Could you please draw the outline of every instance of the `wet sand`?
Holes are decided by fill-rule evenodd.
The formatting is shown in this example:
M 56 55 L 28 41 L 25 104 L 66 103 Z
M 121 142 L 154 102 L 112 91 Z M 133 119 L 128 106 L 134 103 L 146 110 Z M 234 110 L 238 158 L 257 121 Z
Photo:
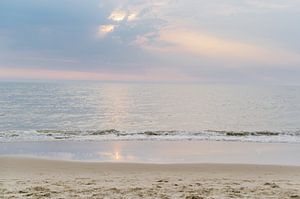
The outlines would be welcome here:
M 266 143 L 244 142 L 201 141 L 94 141 L 90 142 L 86 141 L 32 141 L 30 142 L 9 142 L 0 144 L 0 156 L 16 156 L 42 158 L 60 160 L 74 160 L 96 162 L 116 162 L 139 163 L 167 163 L 171 164 L 176 163 L 211 163 L 244 164 L 287 165 L 300 166 L 300 149 L 299 144 L 287 143 Z
M 195 198 L 300 198 L 300 166 L 282 166 L 235 164 L 147 164 L 125 163 L 100 163 L 50 160 L 20 157 L 6 157 L 2 156 L 0 159 L 0 198 Z

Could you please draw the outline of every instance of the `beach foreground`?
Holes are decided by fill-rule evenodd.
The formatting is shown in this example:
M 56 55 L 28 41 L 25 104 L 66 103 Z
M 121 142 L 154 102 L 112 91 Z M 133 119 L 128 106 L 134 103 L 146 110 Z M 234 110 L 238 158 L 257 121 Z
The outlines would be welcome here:
M 0 198 L 300 198 L 300 167 L 288 166 L 238 165 L 240 164 L 145 164 L 123 163 L 101 163 L 62 161 L 15 157 L 0 157 Z

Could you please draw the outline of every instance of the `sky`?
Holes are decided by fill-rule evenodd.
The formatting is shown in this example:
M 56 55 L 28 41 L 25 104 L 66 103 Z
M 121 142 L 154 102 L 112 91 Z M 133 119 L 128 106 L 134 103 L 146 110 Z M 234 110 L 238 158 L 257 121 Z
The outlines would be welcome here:
M 198 82 L 202 83 L 269 84 L 300 85 L 300 0 L 294 0 L 118 0 L 0 0 L 0 80 L 83 80 L 173 82 Z

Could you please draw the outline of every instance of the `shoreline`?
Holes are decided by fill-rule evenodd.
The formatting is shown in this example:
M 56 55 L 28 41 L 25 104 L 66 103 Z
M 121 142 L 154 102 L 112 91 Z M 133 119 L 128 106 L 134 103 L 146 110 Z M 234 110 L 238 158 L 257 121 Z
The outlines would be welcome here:
M 300 154 L 299 144 L 273 143 L 259 143 L 204 141 L 113 141 L 109 142 L 97 141 L 92 142 L 74 141 L 32 142 L 4 143 L 0 144 L 0 198 L 41 198 L 171 198 L 183 198 L 190 199 L 213 198 L 273 198 L 300 199 L 300 161 L 296 154 Z
M 233 166 L 234 165 L 238 167 L 259 167 L 263 168 L 266 167 L 279 168 L 283 168 L 300 169 L 300 165 L 286 165 L 270 164 L 238 163 L 212 163 L 208 162 L 194 163 L 163 163 L 159 162 L 155 163 L 139 162 L 127 162 L 117 161 L 119 162 L 111 161 L 96 161 L 74 160 L 68 160 L 58 159 L 43 157 L 30 156 L 16 155 L 0 155 L 0 163 L 16 161 L 25 162 L 29 161 L 30 162 L 50 163 L 59 164 L 67 164 L 90 165 L 109 165 L 111 166 L 116 165 L 135 166 L 148 167 L 148 166 L 152 167 L 158 166 L 156 167 L 161 167 L 184 166 L 190 167 L 197 166 L 209 166 L 213 165 L 219 167 Z
M 62 159 L 58 159 L 46 157 L 29 156 L 23 155 L 0 155 L 0 162 L 6 160 L 15 160 L 13 159 L 20 161 L 43 161 L 53 163 L 58 163 L 83 164 L 92 165 L 96 164 L 101 165 L 122 165 L 135 166 L 133 165 L 142 166 L 162 166 L 162 167 L 166 166 L 170 166 L 172 167 L 173 165 L 180 166 L 197 166 L 201 165 L 206 166 L 212 165 L 217 166 L 232 166 L 232 165 L 244 167 L 266 167 L 283 168 L 281 167 L 290 168 L 300 168 L 300 166 L 298 165 L 273 164 L 266 164 L 244 163 L 214 163 L 208 162 L 194 163 L 190 162 L 184 163 L 169 163 L 159 162 L 155 163 L 141 162 L 127 162 L 117 161 L 119 162 L 113 161 L 93 161 L 79 160 L 65 159 L 67 160 Z
M 189 163 L 238 164 L 283 165 L 300 166 L 300 160 L 297 154 L 300 154 L 300 149 L 299 144 L 273 143 L 257 143 L 213 141 L 112 141 L 108 142 L 98 141 L 89 142 L 81 141 L 74 141 L 34 142 L 24 142 L 0 143 L 0 156 L 34 157 L 38 158 L 60 160 L 69 160 L 91 162 L 115 162 L 138 163 L 161 163 L 165 164 L 184 163 Z
M 6 198 L 14 197 L 19 198 L 71 198 L 106 198 L 180 198 L 230 198 L 234 197 L 239 198 L 269 198 L 273 197 L 284 198 L 300 198 L 300 166 L 255 165 L 243 164 L 168 164 L 124 163 L 106 163 L 67 161 L 59 160 L 48 160 L 35 158 L 15 157 L 0 157 L 0 193 Z

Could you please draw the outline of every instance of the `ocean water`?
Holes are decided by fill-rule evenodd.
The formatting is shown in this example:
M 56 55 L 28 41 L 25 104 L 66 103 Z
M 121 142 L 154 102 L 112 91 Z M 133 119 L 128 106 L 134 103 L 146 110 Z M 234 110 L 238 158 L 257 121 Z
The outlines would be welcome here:
M 252 86 L 218 85 L 178 84 L 117 83 L 81 82 L 35 83 L 26 83 L 0 82 L 0 142 L 68 140 L 214 140 L 258 142 L 279 142 L 300 143 L 300 86 Z

